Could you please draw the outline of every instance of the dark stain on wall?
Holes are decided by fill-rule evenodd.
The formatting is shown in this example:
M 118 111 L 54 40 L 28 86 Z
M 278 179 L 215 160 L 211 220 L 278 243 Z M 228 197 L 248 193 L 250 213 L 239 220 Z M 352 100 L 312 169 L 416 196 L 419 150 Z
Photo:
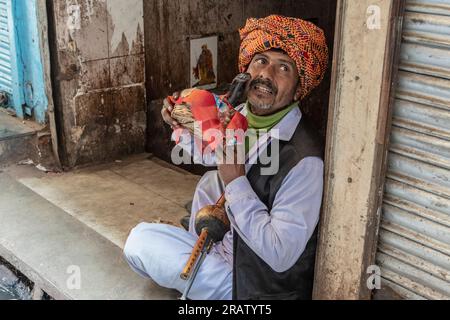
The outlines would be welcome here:
M 223 0 L 219 1 L 209 0 L 153 0 L 144 2 L 144 7 L 146 58 L 147 124 L 147 151 L 169 162 L 171 151 L 174 145 L 170 141 L 170 128 L 164 124 L 161 118 L 162 99 L 176 91 L 190 87 L 190 39 L 212 35 L 218 35 L 219 39 L 218 81 L 220 86 L 224 86 L 232 81 L 238 72 L 238 55 L 240 44 L 238 29 L 244 26 L 247 18 L 252 17 L 263 17 L 273 14 L 279 14 L 307 19 L 315 23 L 325 31 L 330 51 L 330 68 L 322 84 L 308 97 L 302 102 L 302 110 L 311 120 L 325 138 L 328 112 L 331 65 L 334 40 L 334 32 L 336 9 L 336 0 L 317 1 L 309 0 L 302 1 L 294 0 L 279 1 L 273 0 Z M 189 167 L 191 171 L 199 172 L 197 167 Z
M 132 39 L 127 39 L 124 31 L 115 49 L 112 43 L 112 35 L 119 31 L 109 10 L 114 9 L 114 2 L 100 0 L 86 1 L 55 0 L 46 2 L 50 5 L 51 40 L 54 94 L 57 108 L 58 128 L 61 143 L 60 150 L 64 167 L 69 168 L 77 166 L 114 160 L 126 155 L 145 151 L 146 104 L 145 99 L 145 65 L 143 23 L 138 26 Z M 122 17 L 130 19 L 125 11 Z M 142 16 L 142 8 L 129 11 L 140 10 Z M 79 12 L 72 15 L 71 12 Z

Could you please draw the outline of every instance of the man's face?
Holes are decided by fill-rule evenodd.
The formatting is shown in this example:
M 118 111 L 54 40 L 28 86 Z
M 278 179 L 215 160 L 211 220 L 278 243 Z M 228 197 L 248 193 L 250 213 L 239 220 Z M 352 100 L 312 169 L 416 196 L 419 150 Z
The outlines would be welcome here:
M 252 75 L 252 80 L 249 84 L 248 91 L 248 99 L 253 113 L 260 116 L 265 116 L 273 114 L 289 106 L 300 98 L 301 93 L 298 89 L 299 77 L 295 62 L 286 53 L 279 51 L 270 50 L 263 53 L 256 54 L 248 68 L 248 73 Z

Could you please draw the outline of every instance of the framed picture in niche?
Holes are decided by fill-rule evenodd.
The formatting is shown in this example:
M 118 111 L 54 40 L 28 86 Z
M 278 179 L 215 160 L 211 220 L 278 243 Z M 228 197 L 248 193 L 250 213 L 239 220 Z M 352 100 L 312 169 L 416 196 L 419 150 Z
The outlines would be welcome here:
M 192 39 L 190 44 L 191 52 L 191 87 L 200 89 L 209 90 L 213 89 L 217 87 L 217 70 L 218 48 L 218 37 L 216 36 L 202 38 Z

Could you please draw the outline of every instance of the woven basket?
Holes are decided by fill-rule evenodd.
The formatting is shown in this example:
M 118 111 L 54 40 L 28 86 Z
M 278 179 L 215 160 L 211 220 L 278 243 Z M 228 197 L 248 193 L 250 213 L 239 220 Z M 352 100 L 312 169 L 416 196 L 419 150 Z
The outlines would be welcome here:
M 195 132 L 195 120 L 192 113 L 191 109 L 186 105 L 176 105 L 173 110 L 171 114 L 171 117 L 175 120 L 183 127 L 190 131 L 193 135 Z

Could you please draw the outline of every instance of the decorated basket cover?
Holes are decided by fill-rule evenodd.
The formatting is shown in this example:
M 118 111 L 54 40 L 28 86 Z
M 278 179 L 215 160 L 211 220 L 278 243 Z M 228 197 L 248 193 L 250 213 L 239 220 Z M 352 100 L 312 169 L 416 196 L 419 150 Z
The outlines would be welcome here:
M 226 96 L 218 96 L 208 91 L 196 89 L 189 89 L 182 92 L 179 98 L 169 97 L 168 99 L 174 106 L 171 116 L 175 120 L 197 138 L 203 142 L 204 146 L 209 146 L 213 151 L 220 142 L 217 138 L 217 132 L 221 132 L 224 138 L 231 132 L 246 132 L 248 128 L 247 118 L 235 110 L 227 100 Z M 241 135 L 234 135 L 235 143 L 241 143 L 240 139 Z M 183 128 L 175 134 L 177 141 L 182 134 Z

